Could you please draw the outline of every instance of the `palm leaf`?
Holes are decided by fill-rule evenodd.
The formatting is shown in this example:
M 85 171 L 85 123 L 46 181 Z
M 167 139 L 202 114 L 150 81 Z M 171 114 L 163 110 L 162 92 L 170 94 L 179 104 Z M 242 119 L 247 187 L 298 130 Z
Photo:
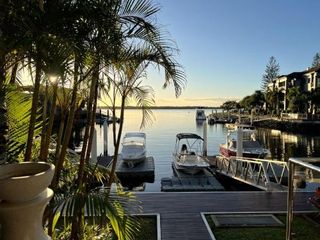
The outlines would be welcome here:
M 109 221 L 118 239 L 133 239 L 139 227 L 139 222 L 125 214 L 129 210 L 137 212 L 141 211 L 139 204 L 132 195 L 131 193 L 126 193 L 108 194 L 107 192 L 93 191 L 83 196 L 80 194 L 74 194 L 66 196 L 55 196 L 55 200 L 58 205 L 55 210 L 56 214 L 61 214 L 66 220 L 67 225 L 69 219 L 71 219 L 82 206 L 81 203 L 84 199 L 85 205 L 84 209 L 86 218 L 92 219 L 94 224 L 104 225 Z
M 8 133 L 8 161 L 14 161 L 19 160 L 19 156 L 24 150 L 25 144 L 27 140 L 30 115 L 31 103 L 31 95 L 23 92 L 15 85 L 6 85 L 6 103 L 8 111 L 7 115 L 8 117 L 9 132 Z M 40 133 L 41 123 L 41 114 L 39 110 L 38 112 L 37 122 L 35 131 L 36 135 Z

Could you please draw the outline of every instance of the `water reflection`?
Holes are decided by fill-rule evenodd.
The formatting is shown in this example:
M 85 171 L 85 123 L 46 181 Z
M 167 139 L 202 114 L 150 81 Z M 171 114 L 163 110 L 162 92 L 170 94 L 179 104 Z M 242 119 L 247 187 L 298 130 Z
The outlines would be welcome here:
M 269 149 L 271 153 L 270 159 L 286 161 L 291 157 L 295 157 L 312 158 L 307 160 L 310 161 L 314 164 L 320 166 L 320 159 L 314 159 L 320 157 L 320 137 L 316 136 L 312 136 L 299 134 L 295 134 L 284 132 L 278 130 L 264 129 L 257 129 L 259 141 Z M 312 191 L 319 185 L 320 181 L 320 173 L 305 168 L 300 166 L 296 166 L 294 175 L 296 176 L 295 182 L 295 186 L 301 188 Z
M 320 157 L 320 137 L 304 135 L 295 134 L 283 132 L 277 130 L 265 129 L 259 128 L 261 129 L 257 129 L 257 135 L 260 142 L 270 150 L 272 159 L 281 160 L 287 161 L 290 157 Z
M 144 184 L 138 181 L 129 181 L 129 188 L 133 188 L 145 189 L 145 191 L 160 191 L 161 178 L 174 176 L 171 166 L 172 160 L 172 154 L 174 147 L 177 133 L 186 132 L 195 133 L 203 137 L 203 122 L 199 122 L 195 121 L 195 109 L 170 110 L 164 109 L 162 110 L 154 110 L 155 121 L 152 124 L 141 130 L 147 134 L 147 148 L 148 156 L 153 156 L 155 163 L 155 175 L 154 182 L 150 181 Z M 293 134 L 269 129 L 257 129 L 257 138 L 263 146 L 267 147 L 271 153 L 270 158 L 286 161 L 291 157 L 320 157 L 320 136 L 313 136 Z M 224 143 L 227 132 L 227 128 L 222 124 L 207 125 L 208 149 L 208 155 L 217 155 L 219 152 L 219 144 Z M 139 127 L 141 122 L 141 110 L 126 110 L 125 120 L 123 133 L 133 131 L 140 131 Z M 103 153 L 103 131 L 97 124 L 96 131 L 97 129 L 98 154 Z M 305 176 L 315 182 L 320 182 L 318 173 L 311 173 L 304 169 L 300 169 L 305 172 Z M 110 127 L 108 132 L 109 136 L 109 154 L 112 155 L 114 149 L 112 139 L 112 128 Z M 76 140 L 82 139 L 80 135 L 75 135 Z M 206 115 L 212 111 L 207 110 Z

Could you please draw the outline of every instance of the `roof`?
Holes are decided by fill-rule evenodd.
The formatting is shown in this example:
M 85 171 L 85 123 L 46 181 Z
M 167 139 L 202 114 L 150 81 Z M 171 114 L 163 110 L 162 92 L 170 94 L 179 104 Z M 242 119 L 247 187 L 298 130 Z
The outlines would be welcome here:
M 278 79 L 282 77 L 286 77 L 291 79 L 294 78 L 300 78 L 304 76 L 302 75 L 307 73 L 320 71 L 320 66 L 315 66 L 317 67 L 311 67 L 303 71 L 299 72 L 293 72 L 286 75 L 281 75 L 277 77 Z
M 195 139 L 199 139 L 203 140 L 203 138 L 196 134 L 190 133 L 178 133 L 180 134 L 176 134 L 178 135 L 176 136 L 179 140 L 188 138 Z

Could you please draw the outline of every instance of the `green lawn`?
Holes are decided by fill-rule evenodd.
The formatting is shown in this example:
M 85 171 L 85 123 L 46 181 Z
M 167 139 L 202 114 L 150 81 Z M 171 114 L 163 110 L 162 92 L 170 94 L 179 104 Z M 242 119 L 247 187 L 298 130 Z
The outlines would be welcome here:
M 210 217 L 210 215 L 207 215 L 206 218 L 216 239 L 219 240 L 274 240 L 285 240 L 285 227 L 243 227 L 221 228 L 215 227 L 213 222 Z M 293 226 L 294 240 L 320 240 L 320 226 L 311 221 L 306 219 L 303 215 L 295 215 L 294 217 Z M 286 220 L 286 215 L 275 215 L 285 224 Z
M 141 222 L 141 230 L 138 234 L 136 238 L 138 240 L 157 240 L 157 217 L 155 216 L 141 216 L 139 218 Z

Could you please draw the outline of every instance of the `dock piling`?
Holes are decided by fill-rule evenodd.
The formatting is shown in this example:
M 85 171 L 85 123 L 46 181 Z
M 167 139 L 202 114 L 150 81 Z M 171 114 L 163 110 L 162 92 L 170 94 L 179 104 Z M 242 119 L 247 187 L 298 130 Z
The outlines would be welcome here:
M 96 129 L 94 129 L 93 136 L 93 140 L 91 150 L 91 161 L 94 163 L 98 162 L 97 161 L 97 136 Z
M 108 154 L 108 123 L 106 119 L 103 124 L 103 131 L 104 135 L 103 133 L 104 139 L 104 156 L 107 156 Z
M 203 137 L 204 141 L 203 146 L 203 156 L 207 156 L 207 124 L 205 121 L 203 124 Z

